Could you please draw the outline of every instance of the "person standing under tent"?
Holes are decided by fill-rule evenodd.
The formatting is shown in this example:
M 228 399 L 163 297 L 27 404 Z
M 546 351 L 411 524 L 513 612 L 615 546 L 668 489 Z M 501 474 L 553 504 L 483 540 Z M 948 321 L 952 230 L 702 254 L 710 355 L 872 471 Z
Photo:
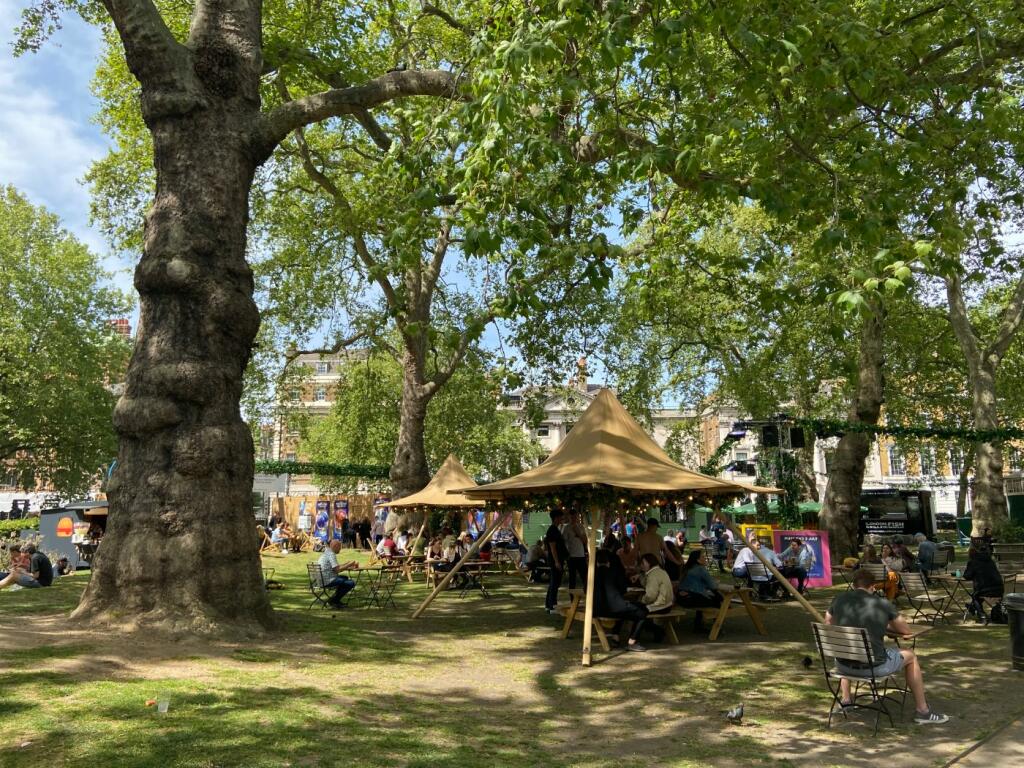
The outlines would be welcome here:
M 561 510 L 552 510 L 550 514 L 551 522 L 544 539 L 548 558 L 550 575 L 545 604 L 545 608 L 549 614 L 554 613 L 558 600 L 558 594 L 563 576 L 568 560 L 568 550 L 560 528 L 564 515 Z

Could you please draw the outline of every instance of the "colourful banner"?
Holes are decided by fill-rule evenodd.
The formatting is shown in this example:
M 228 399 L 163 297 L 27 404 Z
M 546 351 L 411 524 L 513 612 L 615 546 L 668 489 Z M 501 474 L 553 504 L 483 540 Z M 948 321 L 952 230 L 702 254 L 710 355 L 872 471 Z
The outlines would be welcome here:
M 771 525 L 763 524 L 741 524 L 740 529 L 743 536 L 743 541 L 748 542 L 751 535 L 755 535 L 765 543 L 769 543 L 773 541 L 773 529 Z
M 333 502 L 334 511 L 333 512 L 333 538 L 337 540 L 342 540 L 344 523 L 349 517 L 349 503 L 347 499 L 338 499 Z
M 326 542 L 329 535 L 330 513 L 330 501 L 316 501 L 316 514 L 313 532 L 313 537 Z
M 796 539 L 800 541 L 803 547 L 809 548 L 813 555 L 813 562 L 811 567 L 808 571 L 808 578 L 805 584 L 809 587 L 823 587 L 832 586 L 831 566 L 827 532 L 814 530 L 774 530 L 774 549 L 781 559 L 785 562 L 789 557 L 786 551 L 790 546 L 791 540 Z

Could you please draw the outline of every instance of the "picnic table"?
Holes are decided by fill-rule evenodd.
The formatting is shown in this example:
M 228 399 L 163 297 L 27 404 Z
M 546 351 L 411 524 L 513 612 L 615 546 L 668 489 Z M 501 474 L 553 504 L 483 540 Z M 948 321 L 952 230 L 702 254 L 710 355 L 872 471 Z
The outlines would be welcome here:
M 697 609 L 675 605 L 665 613 L 649 614 L 647 618 L 664 626 L 668 640 L 673 644 L 679 644 L 679 639 L 674 627 L 674 620 L 686 615 L 690 612 L 700 610 L 714 619 L 709 636 L 710 641 L 718 640 L 725 619 L 731 616 L 745 614 L 749 616 L 759 634 L 767 636 L 767 631 L 763 621 L 764 607 L 753 602 L 753 590 L 748 587 L 736 587 L 726 584 L 720 584 L 720 590 L 724 596 L 721 606 Z M 569 590 L 571 598 L 570 604 L 557 606 L 565 617 L 561 637 L 568 638 L 575 621 L 585 622 L 585 612 L 582 607 L 586 592 L 582 589 Z M 593 627 L 604 650 L 611 651 L 605 630 L 606 626 L 615 623 L 615 619 L 594 616 Z M 627 590 L 627 595 L 636 590 Z

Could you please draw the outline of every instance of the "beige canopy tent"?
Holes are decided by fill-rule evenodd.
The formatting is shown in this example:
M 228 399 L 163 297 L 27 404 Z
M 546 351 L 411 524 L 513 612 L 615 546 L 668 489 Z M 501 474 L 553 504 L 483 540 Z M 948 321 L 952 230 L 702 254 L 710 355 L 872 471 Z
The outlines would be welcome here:
M 565 439 L 543 464 L 513 477 L 486 485 L 460 488 L 455 491 L 468 497 L 493 501 L 583 487 L 604 486 L 628 493 L 653 494 L 694 491 L 710 494 L 738 494 L 750 492 L 779 493 L 779 489 L 746 485 L 704 475 L 687 469 L 670 458 L 626 411 L 609 389 L 602 389 Z M 585 628 L 590 628 L 593 614 L 593 591 L 596 547 L 593 518 L 591 524 L 587 607 Z M 500 515 L 465 557 L 473 556 L 476 547 L 487 540 L 502 519 Z M 590 631 L 584 631 L 584 664 L 590 664 Z M 435 590 L 412 615 L 418 618 L 439 590 Z M 449 573 L 449 577 L 458 570 L 461 562 Z
M 470 498 L 493 500 L 548 492 L 569 487 L 596 484 L 648 494 L 694 491 L 710 494 L 781 493 L 781 489 L 753 486 L 704 475 L 686 468 L 672 460 L 626 411 L 609 389 L 602 389 L 564 440 L 543 464 L 513 477 L 483 486 L 465 487 L 457 490 Z
M 457 492 L 458 489 L 476 487 L 476 483 L 468 474 L 459 460 L 454 454 L 450 454 L 427 485 L 418 492 L 394 501 L 383 502 L 380 506 L 393 507 L 481 507 L 481 502 Z

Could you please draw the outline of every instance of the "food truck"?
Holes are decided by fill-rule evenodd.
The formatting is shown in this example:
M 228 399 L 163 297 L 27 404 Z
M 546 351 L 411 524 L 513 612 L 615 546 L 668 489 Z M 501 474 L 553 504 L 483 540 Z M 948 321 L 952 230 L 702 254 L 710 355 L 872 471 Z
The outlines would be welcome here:
M 75 570 L 89 568 L 93 557 L 104 534 L 107 522 L 108 504 L 107 500 L 84 500 L 70 503 L 60 507 L 40 511 L 39 533 L 42 538 L 41 548 L 48 552 L 67 557 L 70 567 Z

